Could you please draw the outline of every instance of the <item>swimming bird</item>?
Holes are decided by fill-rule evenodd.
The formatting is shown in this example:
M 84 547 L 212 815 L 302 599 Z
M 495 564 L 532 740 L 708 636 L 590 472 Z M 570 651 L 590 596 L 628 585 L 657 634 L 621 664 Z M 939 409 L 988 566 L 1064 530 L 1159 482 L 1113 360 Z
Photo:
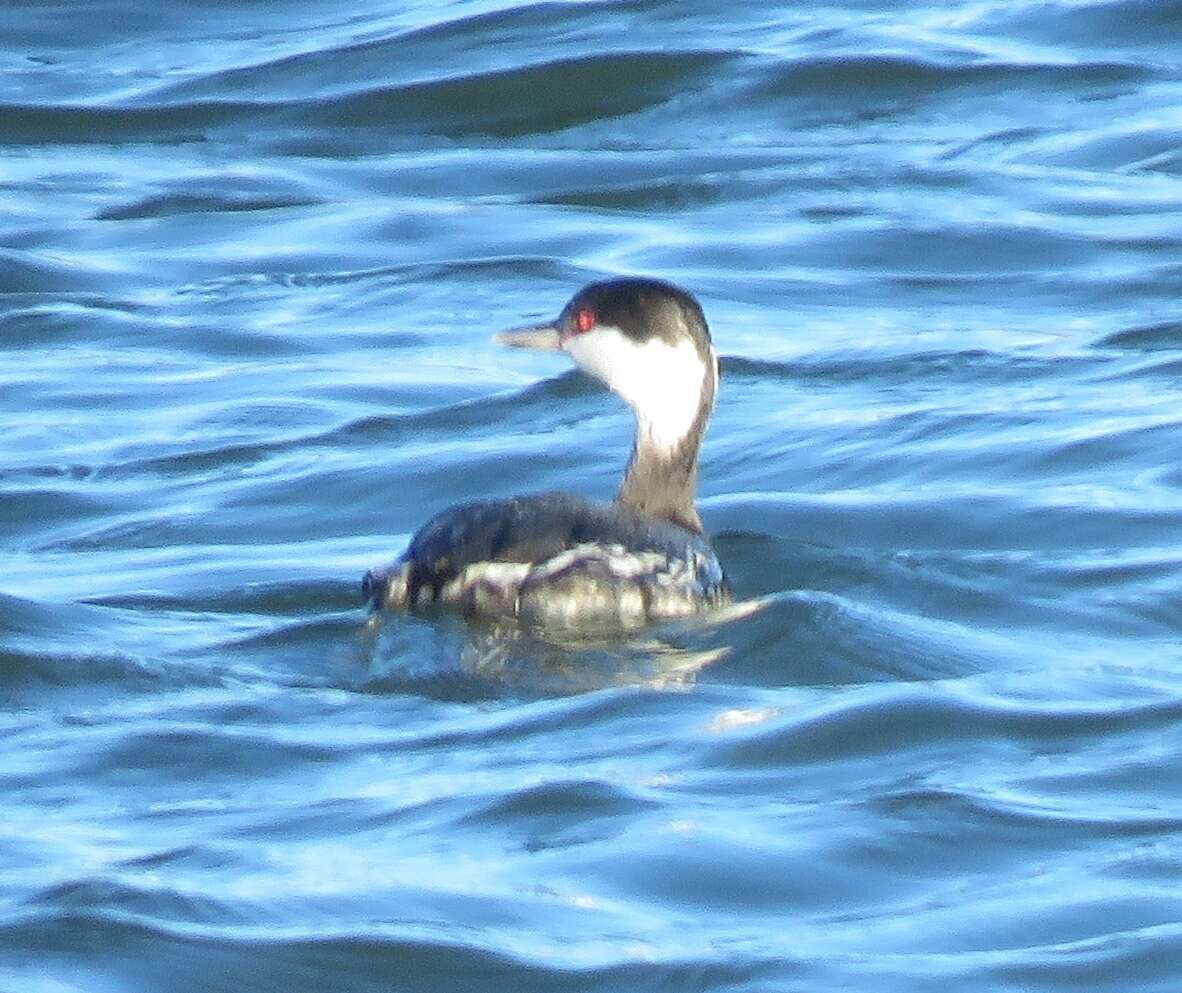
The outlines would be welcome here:
M 643 278 L 620 278 L 587 284 L 550 323 L 500 333 L 495 339 L 506 346 L 561 351 L 623 399 L 635 414 L 635 441 L 615 502 L 597 502 L 571 494 L 551 492 L 460 504 L 428 520 L 393 566 L 366 574 L 363 589 L 375 608 L 414 610 L 437 606 L 484 619 L 510 618 L 543 629 L 632 629 L 648 623 L 693 615 L 730 601 L 730 588 L 723 569 L 705 536 L 694 502 L 700 443 L 714 403 L 718 380 L 718 361 L 701 306 L 689 293 L 667 282 Z

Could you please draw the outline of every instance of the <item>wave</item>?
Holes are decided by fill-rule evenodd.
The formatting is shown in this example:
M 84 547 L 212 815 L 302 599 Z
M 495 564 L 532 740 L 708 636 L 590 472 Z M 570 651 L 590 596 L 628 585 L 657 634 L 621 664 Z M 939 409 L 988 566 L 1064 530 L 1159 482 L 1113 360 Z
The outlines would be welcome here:
M 1176 0 L 1106 0 L 1063 7 L 1043 4 L 982 8 L 979 25 L 990 33 L 1015 36 L 1059 46 L 1066 44 L 1076 48 L 1109 52 L 1127 47 L 1132 55 L 1144 55 L 1144 48 L 1149 47 L 1155 56 L 1162 51 L 1163 38 L 1178 38 L 1177 30 L 1182 24 L 1182 5 Z
M 1143 352 L 1174 351 L 1182 351 L 1182 321 L 1166 321 L 1147 325 L 1136 325 L 1110 333 L 1095 342 L 1095 347 L 1102 348 L 1124 349 Z
M 1067 707 L 1061 702 L 1046 708 L 1031 703 L 1019 704 L 1003 699 L 979 698 L 969 693 L 893 685 L 876 690 L 866 689 L 806 715 L 785 715 L 747 730 L 737 731 L 715 746 L 709 764 L 735 772 L 763 768 L 798 770 L 807 763 L 873 759 L 887 755 L 897 762 L 903 754 L 941 748 L 955 750 L 964 743 L 1007 745 L 1019 743 L 1030 748 L 1069 747 L 1072 742 L 1132 735 L 1151 735 L 1176 723 L 1182 715 L 1182 704 L 1176 698 L 1150 703 Z
M 150 89 L 136 96 L 137 102 L 149 104 L 231 99 L 247 95 L 251 99 L 280 101 L 361 93 L 381 80 L 390 85 L 428 82 L 439 78 L 441 67 L 464 65 L 471 74 L 503 70 L 537 57 L 539 31 L 548 39 L 547 50 L 560 57 L 582 48 L 584 33 L 601 27 L 614 11 L 626 11 L 632 3 L 599 2 L 592 8 L 562 3 L 541 2 L 516 5 L 398 29 L 379 29 L 379 36 L 330 41 L 296 53 L 247 65 L 227 67 Z
M 0 929 L 0 936 L 13 947 L 38 947 L 44 964 L 69 962 L 92 954 L 96 940 L 106 951 L 102 961 L 91 966 L 95 973 L 119 985 L 192 991 L 211 989 L 205 978 L 212 974 L 236 990 L 305 988 L 308 982 L 352 993 L 372 993 L 393 988 L 448 991 L 483 986 L 519 990 L 545 990 L 574 987 L 582 990 L 732 988 L 750 987 L 788 972 L 781 959 L 715 951 L 671 952 L 658 956 L 620 955 L 610 950 L 614 943 L 605 939 L 561 940 L 557 929 L 567 927 L 575 935 L 588 914 L 552 897 L 491 898 L 478 893 L 435 898 L 423 925 L 404 919 L 408 912 L 425 909 L 423 899 L 410 890 L 399 893 L 403 919 L 370 926 L 264 924 L 211 928 L 157 920 L 146 921 L 114 909 L 29 913 Z M 506 925 L 448 927 L 446 919 L 500 910 L 510 922 L 521 916 L 521 903 L 534 905 L 535 937 L 527 941 Z
M 456 74 L 425 82 L 366 86 L 341 95 L 296 97 L 284 100 L 205 99 L 137 105 L 58 105 L 0 103 L 0 143 L 13 145 L 86 144 L 137 141 L 177 143 L 224 139 L 245 131 L 283 139 L 303 130 L 346 129 L 365 135 L 421 135 L 502 137 L 555 132 L 579 124 L 633 113 L 679 96 L 694 85 L 703 85 L 733 57 L 709 51 L 612 52 L 524 65 L 482 73 Z
M 1058 90 L 1116 84 L 1142 84 L 1154 75 L 1153 68 L 1134 62 L 1084 60 L 1066 63 L 1024 63 L 976 57 L 938 60 L 913 56 L 874 53 L 862 55 L 842 54 L 807 57 L 785 61 L 767 70 L 758 91 L 770 98 L 838 101 L 841 105 L 892 97 L 910 101 L 958 90 L 1002 90 L 1008 93 L 1026 90 Z

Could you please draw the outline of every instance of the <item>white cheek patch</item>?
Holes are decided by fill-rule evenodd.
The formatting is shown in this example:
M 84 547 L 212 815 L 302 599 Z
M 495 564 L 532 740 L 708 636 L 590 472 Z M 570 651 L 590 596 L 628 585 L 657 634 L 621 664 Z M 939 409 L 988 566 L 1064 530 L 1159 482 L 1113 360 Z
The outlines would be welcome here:
M 581 368 L 600 379 L 632 407 L 637 417 L 639 432 L 659 448 L 672 449 L 688 434 L 698 414 L 706 369 L 693 342 L 687 339 L 672 346 L 657 338 L 638 344 L 616 327 L 600 326 L 591 331 L 571 338 L 565 344 L 566 350 Z

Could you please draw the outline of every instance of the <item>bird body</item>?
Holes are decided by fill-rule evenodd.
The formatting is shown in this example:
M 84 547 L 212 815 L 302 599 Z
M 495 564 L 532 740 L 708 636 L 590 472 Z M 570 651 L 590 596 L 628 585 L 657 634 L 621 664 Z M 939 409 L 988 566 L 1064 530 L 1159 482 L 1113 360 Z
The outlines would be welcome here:
M 498 340 L 511 346 L 566 351 L 583 370 L 600 379 L 632 407 L 637 421 L 633 452 L 614 503 L 602 503 L 563 493 L 546 493 L 461 504 L 439 514 L 425 524 L 393 566 L 367 574 L 363 590 L 376 607 L 408 610 L 441 607 L 475 617 L 508 618 L 543 628 L 634 628 L 649 622 L 688 616 L 727 602 L 731 593 L 723 570 L 705 537 L 694 505 L 698 452 L 717 388 L 718 365 L 701 308 L 689 293 L 657 280 L 620 279 L 591 284 L 576 294 L 553 323 L 500 334 Z

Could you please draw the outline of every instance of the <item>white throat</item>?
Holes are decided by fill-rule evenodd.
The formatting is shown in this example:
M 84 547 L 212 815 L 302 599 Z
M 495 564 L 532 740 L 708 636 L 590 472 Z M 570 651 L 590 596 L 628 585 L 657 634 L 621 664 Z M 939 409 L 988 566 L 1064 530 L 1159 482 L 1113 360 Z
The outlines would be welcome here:
M 639 344 L 615 327 L 600 326 L 589 332 L 572 337 L 565 344 L 565 349 L 581 368 L 600 379 L 632 407 L 636 415 L 639 441 L 670 453 L 688 436 L 697 419 L 701 402 L 705 375 L 714 373 L 703 362 L 693 342 L 687 339 L 672 346 L 656 338 Z

